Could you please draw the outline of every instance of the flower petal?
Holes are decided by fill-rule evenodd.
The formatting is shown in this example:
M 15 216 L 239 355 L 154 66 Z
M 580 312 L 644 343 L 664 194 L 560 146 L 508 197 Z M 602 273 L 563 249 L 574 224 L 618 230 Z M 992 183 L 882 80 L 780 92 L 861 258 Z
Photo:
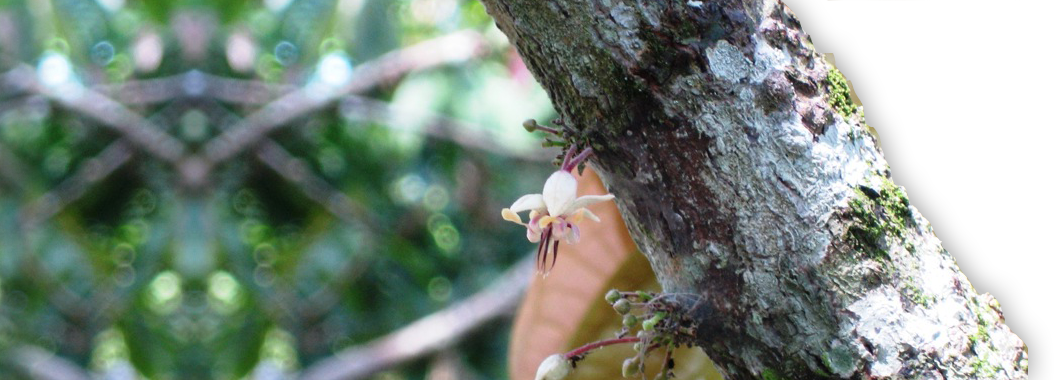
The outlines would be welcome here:
M 563 238 L 567 231 L 566 224 L 568 223 L 561 220 L 554 220 L 552 224 L 552 232 L 555 240 L 559 240 Z
M 535 243 L 539 242 L 541 239 L 541 230 L 531 228 L 527 228 L 527 237 L 530 242 Z
M 577 225 L 573 224 L 569 224 L 570 227 L 564 236 L 564 240 L 569 244 L 575 244 L 580 241 L 580 231 Z
M 601 221 L 599 217 L 588 209 L 584 208 L 580 209 L 583 211 L 584 216 L 596 222 L 600 222 Z
M 501 210 L 501 214 L 504 220 L 516 223 L 522 225 L 526 225 L 522 221 L 519 215 L 512 211 L 508 207 Z
M 509 208 L 514 214 L 522 211 L 540 209 L 545 208 L 546 204 L 544 203 L 542 194 L 527 194 L 516 200 Z
M 578 198 L 574 200 L 569 208 L 572 210 L 575 210 L 590 205 L 594 203 L 605 201 L 615 198 L 615 196 L 611 194 L 606 194 L 604 195 L 586 195 Z
M 562 170 L 558 170 L 551 175 L 547 180 L 543 188 L 542 197 L 550 215 L 555 216 L 560 216 L 571 210 L 571 206 L 575 199 L 577 192 L 577 180 L 568 172 Z
M 588 210 L 584 208 L 579 208 L 581 209 L 574 210 L 571 215 L 568 219 L 569 222 L 573 224 L 580 224 L 584 216 L 584 213 Z

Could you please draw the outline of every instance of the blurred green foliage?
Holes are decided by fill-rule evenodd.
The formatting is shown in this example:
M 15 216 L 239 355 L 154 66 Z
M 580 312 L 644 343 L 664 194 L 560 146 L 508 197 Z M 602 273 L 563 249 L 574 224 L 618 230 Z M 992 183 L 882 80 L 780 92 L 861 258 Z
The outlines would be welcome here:
M 555 116 L 546 99 L 476 0 L 211 0 L 153 1 L 115 0 L 1 0 L 0 5 L 0 379 L 30 378 L 13 353 L 31 346 L 52 352 L 102 378 L 118 379 L 123 372 L 151 379 L 219 379 L 286 378 L 342 349 L 367 342 L 480 290 L 531 249 L 521 230 L 500 223 L 498 210 L 524 192 L 536 192 L 551 168 L 536 139 L 523 132 L 518 123 L 528 117 L 546 120 Z M 397 80 L 377 84 L 360 97 L 337 97 L 267 134 L 257 145 L 214 164 L 198 182 L 190 171 L 211 142 L 268 103 L 237 99 L 268 98 L 307 87 L 319 81 L 344 84 L 360 65 L 404 47 L 463 30 L 475 31 L 487 50 L 473 58 L 402 73 Z M 139 141 L 64 102 L 82 94 L 79 89 L 114 98 L 184 145 L 183 157 L 175 163 L 158 158 Z M 468 377 L 503 378 L 508 320 L 486 326 L 451 349 Z M 226 88 L 242 92 L 227 100 L 196 92 L 202 77 L 186 73 L 206 73 L 205 80 L 236 79 L 259 87 Z M 423 378 L 430 368 L 428 359 L 384 372 L 384 378 Z M 260 375 L 270 367 L 283 377 Z

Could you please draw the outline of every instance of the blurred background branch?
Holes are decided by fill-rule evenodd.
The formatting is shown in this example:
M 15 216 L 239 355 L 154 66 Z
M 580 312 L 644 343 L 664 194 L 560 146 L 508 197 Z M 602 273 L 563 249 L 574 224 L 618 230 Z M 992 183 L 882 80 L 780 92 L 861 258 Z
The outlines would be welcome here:
M 6 360 L 18 366 L 30 379 L 37 380 L 92 380 L 91 376 L 76 364 L 57 356 L 50 352 L 38 347 L 24 346 L 9 349 L 5 352 Z
M 456 0 L 292 0 L 253 2 L 67 0 L 56 2 L 0 1 L 0 351 L 0 379 L 289 379 L 297 376 L 380 375 L 390 379 L 503 378 L 508 319 L 531 273 L 522 231 L 502 227 L 497 210 L 522 193 L 535 191 L 548 173 L 550 156 L 519 124 L 524 118 L 551 119 L 554 114 L 545 96 L 477 2 Z M 358 357 L 375 363 L 364 367 L 348 361 Z
M 398 330 L 359 346 L 344 349 L 328 359 L 320 361 L 304 370 L 299 380 L 351 380 L 362 379 L 383 370 L 440 350 L 454 343 L 468 333 L 499 316 L 511 314 L 522 297 L 531 277 L 535 274 L 535 262 L 529 254 L 485 289 L 447 308 L 424 317 Z
M 313 112 L 335 100 L 341 95 L 361 93 L 380 85 L 390 84 L 407 73 L 427 69 L 440 65 L 466 61 L 485 52 L 482 39 L 477 32 L 463 31 L 449 34 L 392 52 L 358 66 L 347 83 L 339 86 L 308 86 L 285 95 L 267 104 L 257 111 L 246 116 L 245 120 L 232 126 L 225 132 L 207 143 L 203 150 L 208 161 L 214 164 L 220 163 L 245 149 L 275 129 L 286 125 L 306 113 Z

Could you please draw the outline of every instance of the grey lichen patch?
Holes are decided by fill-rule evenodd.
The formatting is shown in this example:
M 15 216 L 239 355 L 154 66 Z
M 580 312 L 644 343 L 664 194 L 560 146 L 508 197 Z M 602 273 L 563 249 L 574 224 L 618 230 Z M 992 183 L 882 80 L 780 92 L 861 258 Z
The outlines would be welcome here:
M 831 68 L 828 72 L 828 74 L 824 81 L 824 83 L 828 90 L 829 104 L 840 114 L 847 119 L 851 118 L 858 108 L 853 102 L 850 89 L 847 81 L 843 75 L 835 68 Z
M 862 353 L 871 357 L 871 374 L 882 377 L 891 376 L 899 372 L 904 365 L 900 356 L 902 348 L 912 346 L 908 343 L 915 341 L 918 334 L 921 320 L 917 320 L 905 312 L 900 301 L 900 296 L 890 287 L 883 287 L 869 292 L 865 297 L 848 306 L 848 310 L 855 314 L 858 318 L 851 328 L 869 346 L 857 348 Z
M 732 82 L 737 82 L 750 74 L 752 66 L 751 62 L 747 60 L 739 49 L 725 40 L 720 40 L 712 47 L 705 48 L 710 71 L 720 79 Z

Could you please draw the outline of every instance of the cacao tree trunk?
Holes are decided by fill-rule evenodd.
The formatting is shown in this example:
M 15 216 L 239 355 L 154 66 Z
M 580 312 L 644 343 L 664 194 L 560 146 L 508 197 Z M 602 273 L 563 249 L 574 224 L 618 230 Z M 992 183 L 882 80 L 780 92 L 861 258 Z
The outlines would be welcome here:
M 1004 323 L 998 303 L 989 295 L 978 295 L 900 188 L 891 182 L 890 171 L 838 71 L 818 55 L 794 15 L 780 1 L 752 0 L 630 1 L 608 0 L 482 0 L 502 31 L 509 37 L 562 116 L 564 139 L 595 149 L 594 165 L 613 194 L 635 240 L 652 265 L 665 292 L 696 294 L 692 314 L 699 326 L 691 339 L 709 354 L 728 379 L 829 378 L 1027 378 L 1027 347 Z

